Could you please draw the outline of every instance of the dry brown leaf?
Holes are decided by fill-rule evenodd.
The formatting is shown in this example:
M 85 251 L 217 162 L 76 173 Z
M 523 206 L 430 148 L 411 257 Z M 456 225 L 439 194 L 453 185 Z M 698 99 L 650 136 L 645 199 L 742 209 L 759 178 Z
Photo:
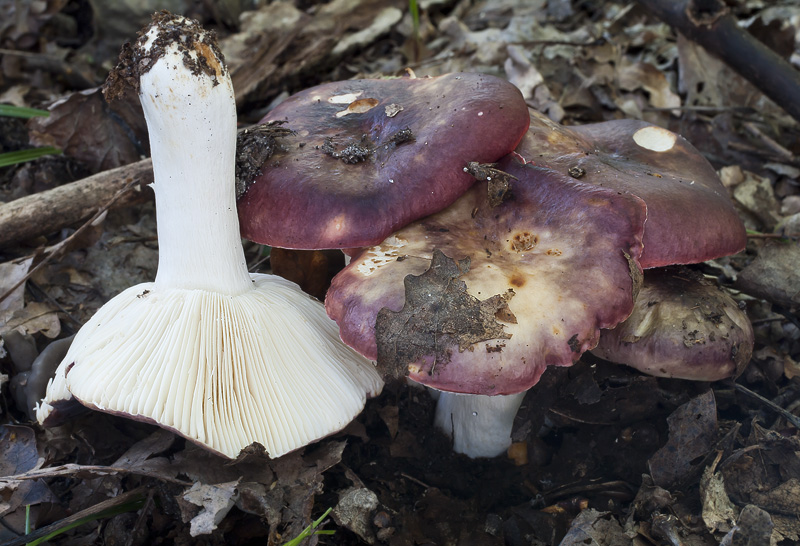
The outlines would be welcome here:
M 178 498 L 184 522 L 190 520 L 190 535 L 195 537 L 212 533 L 234 505 L 238 497 L 237 487 L 239 480 L 215 485 L 196 483 Z M 201 508 L 195 511 L 191 505 Z
M 102 96 L 99 88 L 74 93 L 55 103 L 49 108 L 50 117 L 33 118 L 29 123 L 32 144 L 43 146 L 53 146 L 62 149 L 64 153 L 81 161 L 93 172 L 98 172 L 121 166 L 139 160 L 142 152 L 129 137 L 128 128 L 120 123 L 118 115 Z
M 20 332 L 30 334 L 41 333 L 51 339 L 55 339 L 61 333 L 61 324 L 56 310 L 48 304 L 41 302 L 31 302 L 22 309 L 12 313 L 7 318 L 2 328 L 4 332 L 12 329 L 16 329 Z

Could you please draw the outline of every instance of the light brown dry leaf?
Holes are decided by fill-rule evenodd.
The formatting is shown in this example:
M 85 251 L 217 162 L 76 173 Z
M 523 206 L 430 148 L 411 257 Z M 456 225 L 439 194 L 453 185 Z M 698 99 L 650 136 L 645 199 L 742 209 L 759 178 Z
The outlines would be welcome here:
M 195 537 L 212 533 L 234 505 L 238 497 L 237 487 L 239 480 L 215 485 L 196 483 L 178 498 L 184 522 L 190 520 L 190 535 Z M 198 506 L 201 510 L 193 510 L 191 505 Z
M 22 309 L 12 313 L 7 318 L 4 325 L 0 329 L 4 331 L 15 329 L 22 333 L 30 334 L 41 333 L 51 339 L 55 339 L 61 333 L 61 324 L 56 310 L 46 303 L 40 302 L 31 302 Z
M 763 231 L 772 231 L 781 219 L 779 212 L 780 204 L 775 196 L 771 181 L 767 178 L 748 171 L 743 171 L 745 179 L 738 184 L 733 191 L 734 200 L 757 218 L 761 224 Z
M 5 294 L 22 279 L 27 275 L 33 260 L 32 256 L 0 264 L 0 296 Z M 14 289 L 12 293 L 0 302 L 0 330 L 2 326 L 8 319 L 8 315 L 23 308 L 24 304 L 24 292 L 25 286 L 24 283 Z
M 346 528 L 358 535 L 361 539 L 370 544 L 375 544 L 375 537 L 372 524 L 374 512 L 379 507 L 379 499 L 374 492 L 364 487 L 354 487 L 339 493 L 339 500 L 332 513 L 333 517 L 337 524 Z
M 679 108 L 681 104 L 680 96 L 673 90 L 664 73 L 651 64 L 639 62 L 630 64 L 624 60 L 617 73 L 619 87 L 624 90 L 631 91 L 642 89 L 648 93 L 648 103 L 655 108 Z
M 721 473 L 713 471 L 710 466 L 705 469 L 700 482 L 702 506 L 702 517 L 707 529 L 712 533 L 730 531 L 736 519 L 736 512 L 735 507 L 725 491 L 724 480 Z
M 679 66 L 679 91 L 686 94 L 686 106 L 710 106 L 718 108 L 743 107 L 754 108 L 764 115 L 783 119 L 787 116 L 775 103 L 768 99 L 750 83 L 700 46 L 678 34 Z

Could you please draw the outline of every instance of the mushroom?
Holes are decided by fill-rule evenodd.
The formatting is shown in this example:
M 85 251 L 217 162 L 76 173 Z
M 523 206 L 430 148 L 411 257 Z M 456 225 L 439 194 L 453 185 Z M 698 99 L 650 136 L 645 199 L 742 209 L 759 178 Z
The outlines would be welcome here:
M 557 172 L 524 163 L 509 155 L 496 168 L 514 177 L 505 199 L 496 205 L 485 183 L 477 184 L 447 209 L 414 223 L 391 236 L 382 244 L 362 251 L 334 279 L 326 299 L 327 313 L 339 323 L 342 340 L 369 358 L 376 358 L 385 375 L 404 377 L 441 391 L 435 420 L 455 435 L 455 447 L 472 456 L 496 456 L 508 447 L 513 418 L 526 390 L 538 382 L 547 365 L 569 366 L 586 350 L 595 346 L 601 329 L 612 327 L 630 314 L 641 271 L 638 266 L 645 220 L 645 204 L 636 197 L 587 184 Z M 477 423 L 492 423 L 493 430 L 480 430 Z
M 71 396 L 90 408 L 161 425 L 225 457 L 236 457 L 243 448 L 257 442 L 274 458 L 341 429 L 363 409 L 366 397 L 378 394 L 383 385 L 371 362 L 354 353 L 340 342 L 336 325 L 325 315 L 323 306 L 280 277 L 248 273 L 239 233 L 234 184 L 236 117 L 233 88 L 213 33 L 205 32 L 197 22 L 162 11 L 123 55 L 116 77 L 132 79 L 138 89 L 149 131 L 155 179 L 160 260 L 155 282 L 130 287 L 105 304 L 78 333 L 36 413 L 40 422 L 46 422 L 55 403 Z M 111 90 L 123 81 L 110 78 Z
M 58 366 L 66 354 L 72 342 L 74 335 L 73 335 L 50 342 L 31 364 L 30 368 L 15 375 L 10 382 L 10 387 L 18 409 L 26 413 L 29 418 L 35 419 L 34 407 L 45 395 L 46 389 Z M 65 419 L 71 415 L 67 406 L 62 409 Z M 86 409 L 75 402 L 76 409 Z
M 695 271 L 687 268 L 669 267 L 645 271 L 644 281 L 631 316 L 613 329 L 603 331 L 598 344 L 591 353 L 614 363 L 625 364 L 649 375 L 700 381 L 713 381 L 738 376 L 750 360 L 754 342 L 754 335 L 751 323 L 732 297 L 718 286 Z
M 465 454 L 472 458 L 491 458 L 506 452 L 511 443 L 511 436 L 514 420 L 527 391 L 506 395 L 495 395 L 463 394 L 439 391 L 434 418 L 434 425 L 452 439 L 454 452 Z
M 569 127 L 555 123 L 543 115 L 530 110 L 531 123 L 527 134 L 516 151 L 529 162 L 556 170 L 592 184 L 636 195 L 645 201 L 648 209 L 643 252 L 639 262 L 644 269 L 677 264 L 690 264 L 734 254 L 744 249 L 746 242 L 745 229 L 727 192 L 712 166 L 687 140 L 672 131 L 637 120 L 619 120 Z
M 343 341 L 370 358 L 377 357 L 379 368 L 392 377 L 402 376 L 440 390 L 436 423 L 454 437 L 454 448 L 472 456 L 492 456 L 505 450 L 518 399 L 491 399 L 495 396 L 522 393 L 536 383 L 547 365 L 569 366 L 597 343 L 601 335 L 631 314 L 643 268 L 702 261 L 741 251 L 745 242 L 745 230 L 712 167 L 688 142 L 672 132 L 638 121 L 624 120 L 566 129 L 531 111 L 531 127 L 516 151 L 482 174 L 487 183 L 475 186 L 451 207 L 400 230 L 379 245 L 362 251 L 334 280 L 325 302 L 329 315 L 339 323 Z M 483 421 L 502 428 L 502 436 L 478 429 Z M 746 355 L 746 336 L 737 341 Z M 490 415 L 498 411 L 505 417 L 496 422 Z
M 512 151 L 524 136 L 529 122 L 526 103 L 518 89 L 507 81 L 486 74 L 456 73 L 430 78 L 359 79 L 319 85 L 291 96 L 266 116 L 261 126 L 244 135 L 240 147 L 238 208 L 242 235 L 250 240 L 279 247 L 297 249 L 348 248 L 375 245 L 400 228 L 417 219 L 447 207 L 476 181 L 463 168 L 469 162 L 483 163 L 495 161 Z

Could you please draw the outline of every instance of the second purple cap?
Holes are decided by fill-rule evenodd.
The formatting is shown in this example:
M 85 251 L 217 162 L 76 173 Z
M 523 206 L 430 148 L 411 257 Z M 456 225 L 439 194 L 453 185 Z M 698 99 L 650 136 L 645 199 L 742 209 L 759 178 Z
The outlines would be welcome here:
M 513 150 L 528 129 L 529 117 L 524 99 L 516 87 L 501 78 L 475 73 L 455 73 L 431 78 L 364 79 L 328 83 L 297 93 L 276 107 L 261 123 L 280 122 L 281 135 L 271 155 L 250 179 L 240 180 L 239 215 L 242 235 L 250 240 L 274 246 L 301 249 L 344 248 L 375 245 L 404 225 L 447 207 L 476 181 L 464 168 L 468 162 L 491 163 Z

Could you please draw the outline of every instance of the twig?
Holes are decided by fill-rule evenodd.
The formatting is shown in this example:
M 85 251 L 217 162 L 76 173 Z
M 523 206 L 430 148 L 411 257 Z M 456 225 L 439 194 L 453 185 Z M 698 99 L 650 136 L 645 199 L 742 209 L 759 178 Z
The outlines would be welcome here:
M 767 135 L 752 122 L 746 122 L 742 126 L 755 136 L 770 148 L 775 153 L 790 161 L 794 159 L 794 154 L 783 146 Z
M 405 473 L 400 472 L 400 476 L 409 480 L 425 488 L 426 489 L 430 489 L 429 485 L 416 478 Z
M 6 299 L 15 290 L 22 285 L 46 264 L 61 253 L 64 249 L 68 247 L 70 242 L 89 228 L 102 215 L 121 197 L 133 187 L 135 181 L 130 181 L 127 185 L 118 191 L 109 202 L 99 209 L 96 213 L 71 235 L 62 241 L 52 247 L 51 251 L 34 267 L 24 276 L 4 293 L 0 297 L 0 302 Z
M 638 0 L 654 14 L 689 39 L 699 44 L 753 84 L 795 119 L 800 121 L 800 103 L 797 99 L 800 95 L 800 73 L 790 63 L 739 26 L 723 0 Z
M 11 244 L 56 232 L 64 228 L 78 224 L 96 213 L 97 209 L 107 203 L 121 188 L 136 186 L 136 191 L 127 192 L 124 197 L 113 202 L 115 207 L 129 206 L 152 200 L 152 192 L 146 190 L 146 186 L 153 182 L 152 164 L 149 158 L 138 162 L 96 174 L 84 179 L 31 195 L 0 205 L 0 249 Z
M 192 486 L 192 482 L 169 477 L 162 474 L 144 469 L 96 465 L 84 465 L 69 463 L 60 466 L 36 469 L 20 474 L 9 476 L 0 477 L 0 483 L 6 483 L 15 481 L 32 480 L 65 476 L 71 476 L 82 472 L 91 474 L 95 476 L 104 476 L 112 474 L 130 474 L 150 477 L 164 481 L 184 486 Z
M 796 428 L 800 429 L 800 418 L 766 398 L 753 391 L 752 391 L 737 383 L 733 383 L 735 389 L 758 400 L 771 409 L 781 415 Z
M 580 483 L 566 484 L 543 493 L 542 496 L 549 502 L 553 502 L 558 499 L 567 497 L 582 493 L 587 493 L 599 491 L 607 491 L 611 489 L 618 491 L 624 491 L 631 495 L 635 492 L 635 488 L 628 482 L 621 480 L 611 480 L 597 483 Z
M 131 491 L 121 494 L 116 497 L 106 500 L 32 532 L 7 542 L 3 543 L 3 546 L 22 546 L 37 539 L 41 538 L 88 517 L 94 516 L 107 510 L 121 506 L 129 502 L 135 501 L 143 497 L 146 487 L 142 486 Z
M 795 240 L 800 237 L 800 233 L 791 232 L 786 234 L 776 233 L 748 233 L 747 236 L 750 239 L 788 239 Z
M 29 279 L 28 288 L 35 298 L 42 298 L 51 304 L 79 329 L 83 324 L 71 314 L 71 312 L 33 281 Z M 73 333 L 76 331 L 74 330 L 69 333 Z
M 154 496 L 155 490 L 151 489 L 148 494 L 144 504 L 140 510 L 140 513 L 134 526 L 126 541 L 125 546 L 133 546 L 138 534 L 142 528 L 146 528 L 146 520 L 154 506 Z

